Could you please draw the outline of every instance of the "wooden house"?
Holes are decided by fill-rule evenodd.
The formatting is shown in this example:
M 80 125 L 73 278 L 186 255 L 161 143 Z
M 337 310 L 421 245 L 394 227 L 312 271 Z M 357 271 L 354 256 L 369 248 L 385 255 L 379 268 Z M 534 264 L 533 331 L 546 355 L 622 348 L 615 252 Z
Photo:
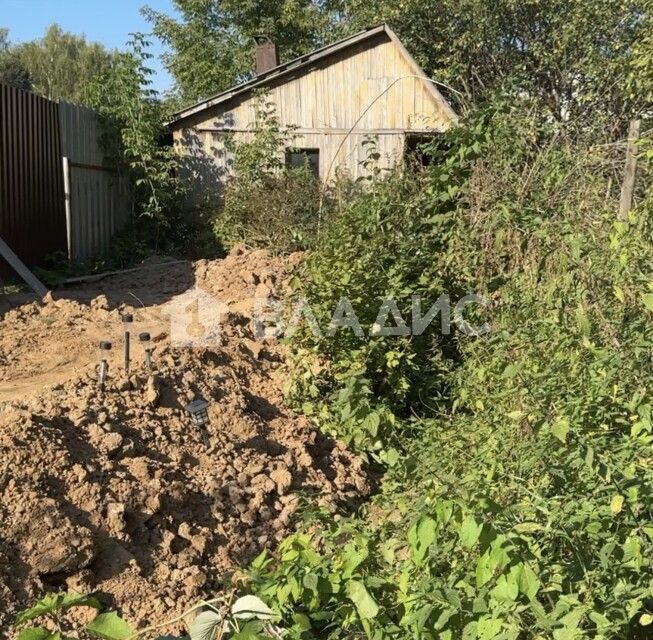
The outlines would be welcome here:
M 257 75 L 251 80 L 206 99 L 175 114 L 169 124 L 175 145 L 182 156 L 184 171 L 191 176 L 198 192 L 212 192 L 232 174 L 234 161 L 229 141 L 249 140 L 257 126 L 255 112 L 263 91 L 274 108 L 281 127 L 292 127 L 293 135 L 286 154 L 287 163 L 306 161 L 323 181 L 331 180 L 338 170 L 356 178 L 370 170 L 370 155 L 375 158 L 374 167 L 381 169 L 393 166 L 414 146 L 416 141 L 445 130 L 456 120 L 456 114 L 389 27 L 381 24 L 284 64 L 278 64 L 276 45 L 269 42 L 258 42 L 256 51 Z

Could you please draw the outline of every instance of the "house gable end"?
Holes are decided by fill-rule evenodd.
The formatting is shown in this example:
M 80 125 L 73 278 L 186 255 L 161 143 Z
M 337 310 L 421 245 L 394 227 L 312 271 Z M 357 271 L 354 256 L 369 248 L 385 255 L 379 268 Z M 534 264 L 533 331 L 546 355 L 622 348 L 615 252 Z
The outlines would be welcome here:
M 239 130 L 251 127 L 253 116 L 253 100 L 256 90 L 266 91 L 274 102 L 282 124 L 291 125 L 305 129 L 332 129 L 350 128 L 359 117 L 362 128 L 411 129 L 429 128 L 442 129 L 458 119 L 456 114 L 390 28 L 383 25 L 367 32 L 300 58 L 269 72 L 262 77 L 223 93 L 178 114 L 178 118 L 171 123 L 172 129 L 194 127 Z M 416 124 L 415 115 L 423 120 L 421 127 Z

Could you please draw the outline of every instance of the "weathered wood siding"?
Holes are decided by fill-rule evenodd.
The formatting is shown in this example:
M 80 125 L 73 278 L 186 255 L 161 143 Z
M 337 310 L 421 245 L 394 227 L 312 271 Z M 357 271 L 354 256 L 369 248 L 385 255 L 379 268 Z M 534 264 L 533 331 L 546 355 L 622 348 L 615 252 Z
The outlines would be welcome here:
M 294 146 L 320 149 L 320 174 L 322 178 L 333 178 L 335 167 L 356 177 L 366 173 L 362 163 L 368 156 L 371 140 L 380 156 L 377 165 L 381 168 L 391 167 L 402 155 L 406 132 L 443 131 L 451 124 L 451 116 L 429 89 L 427 82 L 415 76 L 415 71 L 401 47 L 384 33 L 375 38 L 339 52 L 311 68 L 298 71 L 297 77 L 280 79 L 268 89 L 269 100 L 275 105 L 277 114 L 282 125 L 295 127 Z M 221 104 L 190 117 L 174 134 L 179 150 L 186 156 L 186 167 L 195 177 L 201 190 L 217 181 L 222 182 L 232 172 L 233 160 L 224 145 L 224 134 L 229 131 L 235 141 L 248 139 L 255 124 L 256 96 L 245 94 L 234 99 L 231 103 Z M 359 117 L 359 121 L 340 149 L 341 143 Z

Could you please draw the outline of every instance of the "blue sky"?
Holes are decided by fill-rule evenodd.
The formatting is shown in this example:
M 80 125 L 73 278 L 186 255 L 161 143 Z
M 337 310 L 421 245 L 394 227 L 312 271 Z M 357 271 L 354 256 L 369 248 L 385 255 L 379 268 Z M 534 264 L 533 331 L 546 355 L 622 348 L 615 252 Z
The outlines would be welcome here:
M 122 48 L 132 32 L 149 32 L 151 27 L 139 12 L 140 8 L 145 4 L 169 14 L 174 13 L 171 0 L 0 0 L 0 27 L 8 28 L 10 39 L 13 43 L 41 37 L 48 26 L 56 21 L 64 30 L 86 35 L 88 40 L 98 41 L 110 48 Z M 162 49 L 161 44 L 154 39 L 151 52 L 157 56 L 151 65 L 157 72 L 153 79 L 153 87 L 162 92 L 171 85 L 172 81 L 158 59 Z

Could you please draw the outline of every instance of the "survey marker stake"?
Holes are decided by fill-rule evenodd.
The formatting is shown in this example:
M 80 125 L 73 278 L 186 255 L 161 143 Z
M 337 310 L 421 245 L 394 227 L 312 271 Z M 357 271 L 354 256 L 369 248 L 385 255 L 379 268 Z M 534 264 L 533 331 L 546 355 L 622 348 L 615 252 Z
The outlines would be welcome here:
M 152 348 L 147 347 L 150 340 L 150 333 L 144 332 L 139 334 L 139 340 L 143 345 L 144 349 L 146 366 L 150 372 L 152 369 L 152 362 L 151 358 Z
M 108 375 L 108 354 L 112 347 L 112 343 L 109 341 L 101 341 L 99 345 L 100 349 L 100 357 L 101 359 L 99 373 L 99 384 L 100 390 L 104 391 L 106 387 L 106 383 Z
M 124 330 L 124 356 L 125 370 L 129 373 L 130 363 L 130 331 L 129 327 L 133 321 L 133 314 L 123 314 L 122 319 Z

